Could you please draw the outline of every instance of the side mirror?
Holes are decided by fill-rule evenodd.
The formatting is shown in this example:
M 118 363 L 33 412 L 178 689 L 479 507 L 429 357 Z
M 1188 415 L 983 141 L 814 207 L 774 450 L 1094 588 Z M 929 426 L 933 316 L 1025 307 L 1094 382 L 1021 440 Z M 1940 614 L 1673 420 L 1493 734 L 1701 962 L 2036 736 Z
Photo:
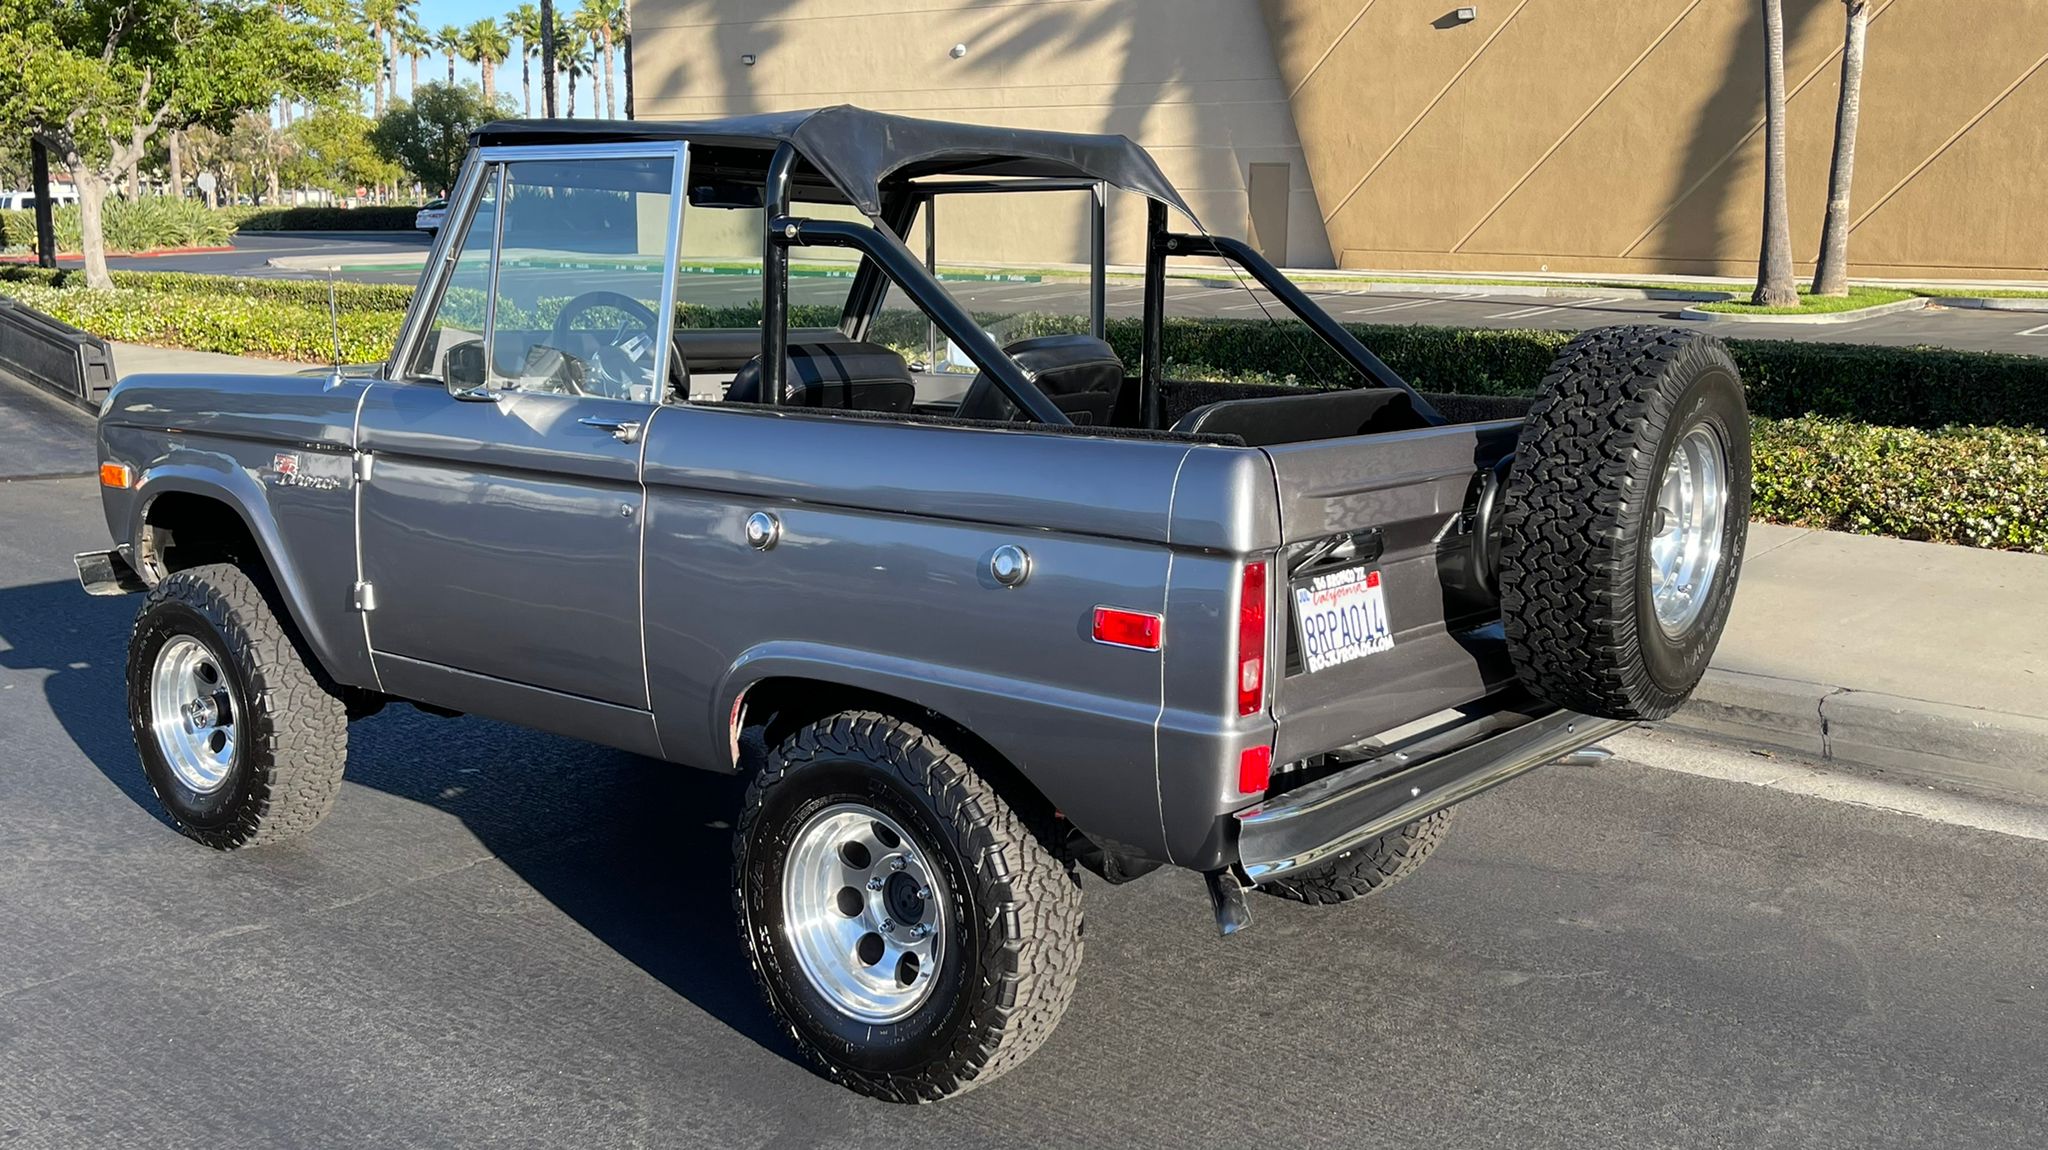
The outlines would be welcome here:
M 444 378 L 448 388 L 453 391 L 462 391 L 483 387 L 488 381 L 484 343 L 479 339 L 473 339 L 449 347 L 445 354 Z

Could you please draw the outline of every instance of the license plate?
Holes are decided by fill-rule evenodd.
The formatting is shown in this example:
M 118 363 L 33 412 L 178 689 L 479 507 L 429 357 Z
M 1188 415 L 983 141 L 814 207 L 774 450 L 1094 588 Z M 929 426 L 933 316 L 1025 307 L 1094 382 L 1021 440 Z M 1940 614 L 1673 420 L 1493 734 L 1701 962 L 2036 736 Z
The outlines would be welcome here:
M 1387 617 L 1380 571 L 1356 564 L 1296 581 L 1292 585 L 1300 653 L 1306 669 L 1312 673 L 1391 649 L 1395 641 Z

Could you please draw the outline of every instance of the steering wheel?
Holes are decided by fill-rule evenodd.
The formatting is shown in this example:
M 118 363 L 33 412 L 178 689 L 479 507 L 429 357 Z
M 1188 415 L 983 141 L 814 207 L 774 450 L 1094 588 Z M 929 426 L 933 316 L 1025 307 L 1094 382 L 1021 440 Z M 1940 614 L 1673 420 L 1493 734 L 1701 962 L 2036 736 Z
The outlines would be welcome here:
M 650 383 L 659 325 L 655 312 L 638 300 L 618 292 L 601 290 L 579 294 L 563 306 L 554 321 L 550 341 L 557 350 L 564 350 L 570 341 L 575 321 L 590 312 L 605 308 L 626 317 L 607 334 L 600 329 L 586 332 L 598 339 L 595 356 L 597 372 L 585 380 L 583 391 L 599 378 L 610 379 L 620 390 L 641 378 Z M 680 396 L 688 397 L 688 372 L 681 348 L 672 342 L 668 374 L 670 387 Z M 611 398 L 627 398 L 623 393 Z

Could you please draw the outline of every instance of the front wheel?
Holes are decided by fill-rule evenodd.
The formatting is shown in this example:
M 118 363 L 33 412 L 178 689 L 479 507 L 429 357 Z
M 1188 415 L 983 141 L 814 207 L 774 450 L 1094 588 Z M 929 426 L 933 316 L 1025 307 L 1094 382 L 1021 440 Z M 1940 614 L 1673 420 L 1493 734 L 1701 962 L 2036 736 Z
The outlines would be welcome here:
M 861 1093 L 896 1102 L 935 1101 L 990 1080 L 1024 1060 L 1050 1034 L 1071 999 L 1082 951 L 1080 890 L 1076 873 L 1046 845 L 1046 836 L 957 753 L 912 724 L 873 712 L 845 712 L 803 727 L 780 742 L 750 786 L 735 836 L 735 899 L 745 947 L 767 1003 L 787 1032 L 826 1075 Z
M 232 565 L 208 565 L 174 573 L 152 588 L 134 626 L 127 662 L 128 704 L 132 728 L 147 779 L 176 828 L 199 842 L 223 850 L 288 839 L 309 831 L 329 813 L 340 787 L 346 759 L 347 707 L 323 683 L 255 580 Z

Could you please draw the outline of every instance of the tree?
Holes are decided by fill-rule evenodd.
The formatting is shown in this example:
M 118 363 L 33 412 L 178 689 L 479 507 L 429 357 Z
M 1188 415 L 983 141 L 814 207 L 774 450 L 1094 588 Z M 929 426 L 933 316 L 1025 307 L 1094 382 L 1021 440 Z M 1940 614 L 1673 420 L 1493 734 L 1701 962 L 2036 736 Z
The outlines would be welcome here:
M 378 71 L 372 82 L 373 115 L 380 117 L 384 114 L 386 106 L 385 74 L 392 68 L 392 62 L 385 51 L 385 33 L 391 29 L 397 20 L 395 0 L 361 0 L 362 18 L 368 26 L 371 38 L 376 45 L 380 60 Z
M 463 31 L 461 51 L 464 59 L 479 67 L 485 103 L 493 107 L 497 105 L 494 80 L 496 67 L 510 55 L 510 42 L 494 20 L 482 17 Z
M 321 188 L 340 198 L 352 195 L 357 187 L 379 187 L 396 182 L 400 174 L 398 167 L 374 147 L 370 138 L 374 122 L 352 108 L 322 107 L 295 123 L 289 132 L 292 150 L 283 164 L 283 175 L 293 186 Z
M 527 118 L 533 117 L 531 74 L 531 61 L 539 52 L 539 12 L 533 3 L 523 3 L 505 17 L 504 30 L 507 35 L 518 40 L 521 65 L 522 95 L 522 113 Z
M 580 31 L 572 26 L 564 26 L 556 32 L 558 69 L 567 77 L 566 111 L 569 118 L 576 117 L 577 77 L 589 74 L 590 59 L 587 40 Z M 593 90 L 593 104 L 596 95 Z
M 618 24 L 623 70 L 624 97 L 623 108 L 625 119 L 635 119 L 634 96 L 631 9 L 631 3 L 620 3 Z
M 435 46 L 446 56 L 447 74 L 447 83 L 452 86 L 456 83 L 455 67 L 456 61 L 463 48 L 463 30 L 454 24 L 444 24 L 435 35 Z
M 1758 306 L 1795 307 L 1800 303 L 1794 280 L 1785 171 L 1787 99 L 1784 72 L 1784 24 L 1782 0 L 1761 0 L 1764 16 L 1766 60 L 1766 138 L 1764 215 L 1757 285 L 1751 301 Z
M 557 116 L 556 57 L 556 37 L 559 27 L 552 0 L 538 0 L 539 27 L 541 36 L 541 56 L 544 117 L 552 119 Z
M 415 14 L 418 0 L 389 0 L 392 10 L 390 23 L 385 27 L 387 68 L 388 102 L 394 103 L 400 98 L 397 69 L 397 60 L 403 54 L 402 39 L 402 29 L 409 24 L 417 25 Z
M 278 98 L 339 95 L 371 75 L 376 63 L 365 32 L 339 0 L 277 0 L 268 4 L 241 0 L 0 0 L 0 121 L 0 137 L 37 138 L 69 169 L 80 198 L 81 237 L 87 283 L 98 288 L 112 286 L 105 260 L 103 209 L 107 192 L 124 177 L 132 178 L 160 131 L 200 124 L 225 125 L 242 110 L 265 108 Z
M 395 31 L 399 51 L 408 58 L 410 73 L 410 91 L 417 92 L 420 87 L 420 61 L 432 54 L 436 46 L 433 33 L 409 14 L 402 17 Z
M 1822 239 L 1812 291 L 1816 296 L 1846 296 L 1848 292 L 1848 254 L 1851 196 L 1856 138 L 1860 116 L 1860 91 L 1864 66 L 1866 36 L 1870 13 L 1868 0 L 1844 0 L 1846 23 L 1839 105 Z
M 577 29 L 590 43 L 594 55 L 601 60 L 605 118 L 612 118 L 617 115 L 613 92 L 613 71 L 612 50 L 620 6 L 618 0 L 584 0 L 573 19 Z M 593 82 L 593 115 L 596 108 L 596 86 Z
M 500 117 L 501 111 L 484 102 L 475 86 L 429 83 L 413 93 L 411 102 L 398 104 L 372 129 L 369 139 L 379 155 L 403 168 L 425 186 L 444 193 L 452 188 L 468 148 L 468 136 L 481 125 Z

